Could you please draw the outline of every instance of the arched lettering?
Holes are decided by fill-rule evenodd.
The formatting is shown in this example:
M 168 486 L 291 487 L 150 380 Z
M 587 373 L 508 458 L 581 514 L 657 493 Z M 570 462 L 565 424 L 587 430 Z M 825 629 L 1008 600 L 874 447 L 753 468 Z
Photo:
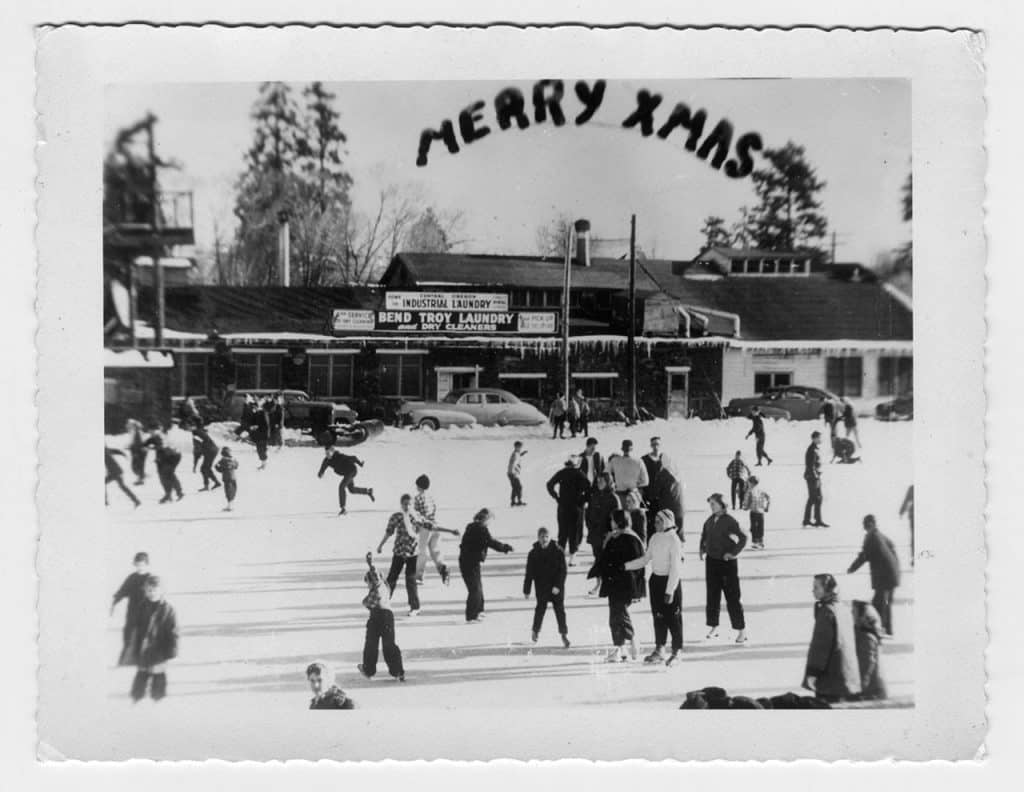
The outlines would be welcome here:
M 443 140 L 449 152 L 455 155 L 460 150 L 451 121 L 446 119 L 440 124 L 440 131 L 432 129 L 424 129 L 421 134 L 416 162 L 417 167 L 424 167 L 428 161 L 428 153 L 433 140 Z
M 534 85 L 533 92 L 534 118 L 537 123 L 542 123 L 546 120 L 548 111 L 556 128 L 564 125 L 565 119 L 561 104 L 564 94 L 564 83 L 560 80 L 540 80 Z

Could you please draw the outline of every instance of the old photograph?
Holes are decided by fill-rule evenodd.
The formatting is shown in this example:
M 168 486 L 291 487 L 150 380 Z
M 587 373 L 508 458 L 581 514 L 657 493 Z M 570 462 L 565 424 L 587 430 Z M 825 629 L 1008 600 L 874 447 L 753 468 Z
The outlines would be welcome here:
M 243 68 L 181 69 L 182 54 L 160 49 L 149 68 L 117 80 L 112 59 L 90 77 L 88 140 L 74 158 L 81 197 L 44 203 L 40 240 L 62 234 L 60 211 L 78 212 L 93 241 L 78 248 L 79 281 L 41 289 L 42 305 L 89 304 L 45 366 L 77 359 L 89 379 L 67 380 L 40 412 L 84 461 L 65 497 L 59 445 L 41 454 L 39 739 L 43 758 L 547 758 L 523 735 L 561 721 L 601 724 L 548 747 L 556 758 L 768 758 L 757 745 L 710 754 L 686 734 L 722 728 L 717 711 L 745 710 L 768 733 L 790 723 L 789 737 L 848 729 L 866 742 L 862 754 L 823 741 L 820 758 L 958 757 L 982 740 L 976 721 L 954 722 L 953 754 L 884 737 L 926 727 L 946 703 L 932 683 L 942 589 L 958 569 L 939 548 L 983 549 L 981 468 L 954 471 L 934 451 L 935 433 L 946 432 L 944 455 L 970 459 L 978 394 L 943 367 L 975 366 L 943 341 L 950 297 L 936 282 L 982 277 L 984 250 L 972 246 L 955 262 L 934 254 L 947 232 L 934 207 L 934 169 L 920 112 L 935 105 L 935 88 L 919 77 L 932 56 L 909 41 L 905 68 L 685 68 L 568 68 L 556 59 L 435 76 L 404 67 L 354 77 L 317 59 L 326 39 L 271 36 L 265 59 L 251 46 Z M 983 707 L 983 621 L 945 661 L 962 663 L 964 709 Z M 962 78 L 945 113 L 966 150 L 977 145 L 979 82 Z M 362 31 L 362 47 L 456 46 L 439 33 Z M 963 577 L 965 615 L 983 607 L 983 557 Z M 41 120 L 55 131 L 72 122 L 48 92 L 42 73 Z M 647 718 L 664 737 L 626 739 L 606 754 L 607 732 L 644 731 Z M 484 49 L 536 33 L 478 31 L 471 46 Z M 964 168 L 958 197 L 971 207 L 984 173 Z M 308 46 L 308 65 L 276 68 L 273 53 L 299 55 Z M 733 34 L 728 51 L 778 45 Z M 326 727 L 309 709 L 352 709 Z M 575 52 L 610 42 L 573 31 Z M 53 34 L 55 64 L 76 45 Z M 104 444 L 105 500 L 99 500 L 98 445 Z M 672 48 L 671 36 L 647 32 L 651 48 Z M 969 324 L 959 340 L 967 348 L 984 338 Z M 848 37 L 833 40 L 836 57 L 855 48 Z M 977 217 L 959 221 L 977 245 Z M 58 181 L 62 157 L 41 164 Z M 914 280 L 924 244 L 927 275 Z

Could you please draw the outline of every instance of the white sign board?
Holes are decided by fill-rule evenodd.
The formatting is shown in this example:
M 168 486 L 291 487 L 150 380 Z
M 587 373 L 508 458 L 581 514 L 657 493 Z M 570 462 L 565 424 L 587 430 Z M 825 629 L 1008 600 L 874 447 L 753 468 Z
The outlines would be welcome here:
M 552 312 L 541 313 L 521 312 L 519 316 L 518 332 L 523 333 L 554 333 L 556 330 L 556 314 Z
M 332 311 L 331 326 L 334 332 L 353 331 L 373 331 L 375 327 L 375 312 L 371 310 L 355 310 L 337 309 Z
M 508 294 L 486 293 L 427 292 L 386 292 L 386 310 L 419 311 L 448 310 L 508 312 L 509 303 Z

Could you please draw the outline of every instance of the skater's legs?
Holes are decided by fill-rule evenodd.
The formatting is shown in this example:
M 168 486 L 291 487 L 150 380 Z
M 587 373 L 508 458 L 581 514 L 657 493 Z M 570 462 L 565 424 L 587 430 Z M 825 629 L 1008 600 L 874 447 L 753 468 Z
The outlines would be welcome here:
M 366 631 L 363 652 L 363 673 L 371 678 L 376 672 L 378 656 L 378 647 L 381 635 L 378 613 L 381 609 L 374 609 L 370 613 L 366 626 Z
M 133 700 L 138 701 L 145 697 L 147 687 L 149 683 L 150 675 L 149 671 L 143 668 L 139 668 L 133 680 L 130 693 Z
M 427 559 L 429 555 L 428 545 L 431 532 L 428 528 L 420 528 L 418 534 L 417 579 L 422 580 L 425 571 Z
M 151 696 L 155 701 L 159 701 L 166 696 L 167 686 L 167 678 L 166 673 L 161 672 L 152 674 Z
M 392 559 L 390 567 L 385 579 L 391 594 L 393 595 L 398 579 L 400 573 L 403 569 L 405 565 L 405 557 L 394 555 Z
M 655 645 L 659 648 L 664 647 L 667 641 L 668 629 L 664 596 L 668 580 L 667 576 L 657 575 L 652 574 L 649 581 L 649 594 L 655 638 Z
M 433 562 L 439 574 L 445 575 L 442 571 L 446 569 L 443 554 L 440 548 L 440 544 L 441 536 L 440 532 L 435 531 L 431 531 L 427 544 L 428 551 Z
M 566 615 L 564 604 L 564 590 L 557 595 L 553 595 L 551 599 L 552 604 L 555 614 L 559 632 L 563 636 L 568 634 Z
M 538 633 L 541 631 L 544 618 L 547 608 L 548 600 L 542 595 L 538 593 L 536 600 L 532 628 L 533 633 Z
M 892 634 L 891 602 L 893 591 L 892 589 L 875 589 L 872 604 L 879 614 L 883 629 L 887 634 Z
M 720 562 L 725 565 L 723 569 L 723 589 L 732 628 L 736 630 L 741 630 L 745 629 L 744 613 L 741 602 L 741 594 L 737 560 Z
M 396 642 L 395 634 L 394 615 L 391 610 L 380 610 L 380 631 L 383 656 L 391 676 L 398 677 L 404 674 L 403 662 L 401 651 Z
M 136 506 L 140 503 L 138 499 L 125 483 L 122 476 L 118 474 L 114 479 L 120 489 Z
M 237 493 L 237 482 L 234 480 L 225 480 L 224 485 L 226 499 L 228 504 L 231 504 L 235 498 Z
M 459 563 L 460 570 L 467 589 L 466 620 L 475 620 L 483 610 L 484 604 L 480 563 L 460 558 Z
M 764 516 L 762 513 L 750 512 L 750 525 L 751 535 L 753 543 L 759 544 L 763 543 L 764 533 Z
M 417 572 L 417 557 L 409 557 L 404 560 L 405 572 L 405 582 L 409 606 L 411 610 L 420 610 L 420 602 L 418 593 Z
M 634 633 L 628 608 L 630 600 L 612 596 L 608 598 L 609 612 L 609 623 L 613 646 L 620 647 L 633 639 Z
M 719 626 L 719 620 L 723 582 L 721 567 L 725 562 L 706 557 L 705 562 L 706 586 L 706 623 L 708 627 L 715 627 Z

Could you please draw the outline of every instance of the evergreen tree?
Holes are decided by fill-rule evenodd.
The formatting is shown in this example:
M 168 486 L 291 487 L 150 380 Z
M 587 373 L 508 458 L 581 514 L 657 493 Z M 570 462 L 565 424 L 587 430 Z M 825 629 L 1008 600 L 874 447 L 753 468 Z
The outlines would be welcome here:
M 725 226 L 725 220 L 717 216 L 709 216 L 704 219 L 704 224 L 700 232 L 705 240 L 705 247 L 726 246 L 730 245 L 730 235 Z
M 348 192 L 353 180 L 344 169 L 342 162 L 342 147 L 347 141 L 347 137 L 338 124 L 341 115 L 332 106 L 336 95 L 325 90 L 321 82 L 313 82 L 303 90 L 303 94 L 306 99 L 306 125 L 302 135 L 297 139 L 297 148 L 303 172 L 315 187 L 317 202 L 322 213 L 331 203 L 339 203 L 347 206 L 349 202 Z
M 760 204 L 754 209 L 754 229 L 756 246 L 762 249 L 780 251 L 793 251 L 799 249 L 815 249 L 827 232 L 827 220 L 820 211 L 821 205 L 818 196 L 827 184 L 818 179 L 815 170 L 806 160 L 804 148 L 788 141 L 782 148 L 764 150 L 762 157 L 768 162 L 768 167 L 756 170 L 751 175 Z

